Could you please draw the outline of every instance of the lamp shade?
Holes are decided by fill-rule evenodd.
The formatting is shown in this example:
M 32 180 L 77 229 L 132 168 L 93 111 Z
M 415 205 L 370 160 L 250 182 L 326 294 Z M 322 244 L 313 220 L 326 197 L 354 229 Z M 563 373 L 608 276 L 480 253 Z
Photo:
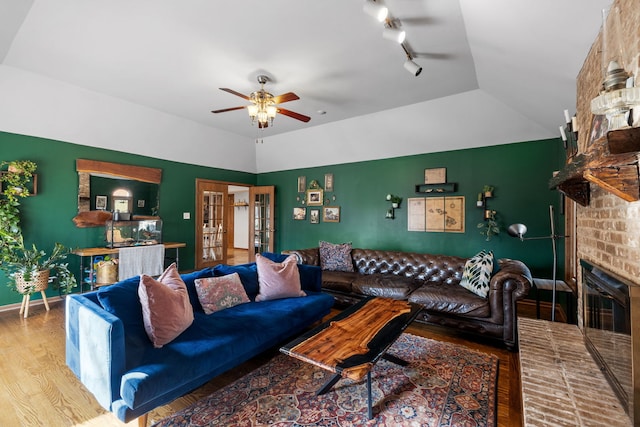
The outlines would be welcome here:
M 408 59 L 404 64 L 404 68 L 411 73 L 416 76 L 418 76 L 422 71 L 422 67 L 420 66 L 410 59 Z
M 363 9 L 367 14 L 375 18 L 380 22 L 382 22 L 387 18 L 388 14 L 388 8 L 382 5 L 377 3 L 373 0 L 365 0 L 364 4 Z
M 515 224 L 513 224 L 508 227 L 507 231 L 510 236 L 515 237 L 522 239 L 525 234 L 526 234 L 527 230 L 527 229 L 526 225 L 519 223 Z

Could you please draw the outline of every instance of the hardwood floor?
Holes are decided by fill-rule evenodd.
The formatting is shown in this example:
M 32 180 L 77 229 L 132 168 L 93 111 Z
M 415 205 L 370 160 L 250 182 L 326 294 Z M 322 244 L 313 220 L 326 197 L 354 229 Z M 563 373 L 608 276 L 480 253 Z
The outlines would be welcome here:
M 65 365 L 64 304 L 60 301 L 51 302 L 51 311 L 46 312 L 42 305 L 32 305 L 28 319 L 23 319 L 16 311 L 0 312 L 0 403 L 0 426 L 120 426 L 124 425 L 109 412 L 101 408 L 92 396 Z M 477 339 L 472 339 L 443 328 L 414 323 L 406 332 L 430 338 L 457 343 L 485 352 L 497 355 L 500 359 L 497 398 L 497 410 L 498 426 L 505 427 L 522 426 L 518 360 L 517 353 L 512 353 Z M 195 391 L 149 413 L 149 424 L 173 413 L 187 406 L 247 373 L 269 360 L 278 350 L 272 350 L 211 381 Z M 521 307 L 520 314 L 535 316 L 535 305 Z M 127 424 L 133 426 L 138 424 L 134 421 Z

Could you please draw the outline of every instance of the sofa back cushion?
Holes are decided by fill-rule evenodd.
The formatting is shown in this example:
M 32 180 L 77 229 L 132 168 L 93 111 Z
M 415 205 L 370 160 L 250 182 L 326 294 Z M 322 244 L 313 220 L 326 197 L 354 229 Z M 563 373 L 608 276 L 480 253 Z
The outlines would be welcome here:
M 395 274 L 429 283 L 450 284 L 459 284 L 467 259 L 454 256 L 408 252 L 366 249 L 353 248 L 352 256 L 356 270 L 361 274 Z

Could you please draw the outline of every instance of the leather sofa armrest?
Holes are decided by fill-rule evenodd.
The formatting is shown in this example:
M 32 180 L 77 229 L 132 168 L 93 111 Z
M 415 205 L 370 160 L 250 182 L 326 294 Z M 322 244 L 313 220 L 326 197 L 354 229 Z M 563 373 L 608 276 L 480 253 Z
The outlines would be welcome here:
M 533 281 L 529 268 L 521 261 L 503 258 L 499 260 L 500 270 L 492 276 L 490 283 L 490 292 L 494 291 L 498 291 L 502 293 L 511 295 L 510 299 L 514 302 L 525 298 L 528 294 L 531 288 Z
M 319 250 L 318 246 L 313 248 L 302 249 L 290 250 L 282 251 L 283 254 L 292 254 L 296 255 L 299 264 L 305 264 L 309 265 L 320 266 L 320 259 Z

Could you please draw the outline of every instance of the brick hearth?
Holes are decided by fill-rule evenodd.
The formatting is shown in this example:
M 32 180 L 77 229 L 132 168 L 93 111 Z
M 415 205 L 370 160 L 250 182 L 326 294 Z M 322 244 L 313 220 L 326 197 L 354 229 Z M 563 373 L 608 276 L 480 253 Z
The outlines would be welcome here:
M 582 333 L 576 325 L 524 318 L 518 318 L 519 350 L 524 416 L 524 425 L 540 427 L 549 426 L 585 427 L 590 426 L 630 426 L 631 422 L 609 384 L 586 348 Z

